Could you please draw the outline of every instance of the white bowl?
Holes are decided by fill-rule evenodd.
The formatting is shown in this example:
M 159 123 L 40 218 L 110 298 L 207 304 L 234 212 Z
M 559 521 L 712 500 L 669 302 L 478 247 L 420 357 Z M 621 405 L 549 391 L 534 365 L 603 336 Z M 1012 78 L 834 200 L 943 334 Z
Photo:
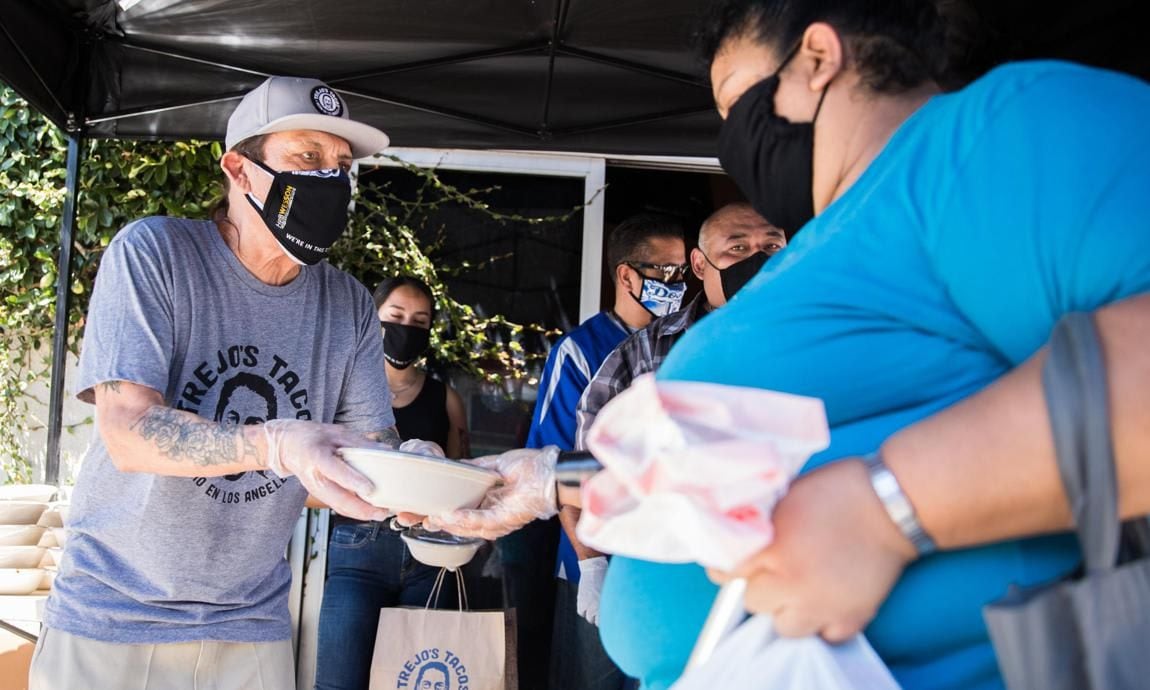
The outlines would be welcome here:
M 36 523 L 49 506 L 46 502 L 15 501 L 0 501 L 0 524 L 17 525 L 31 525 Z
M 38 589 L 45 590 L 51 589 L 57 576 L 57 569 L 54 567 L 47 567 L 43 568 L 42 567 L 43 573 Z
M 51 547 L 45 548 L 41 547 L 45 553 L 44 557 L 38 567 L 59 567 L 62 559 L 63 549 L 59 547 Z
M 46 527 L 63 527 L 67 521 L 69 505 L 64 502 L 59 504 L 52 504 L 41 514 L 40 518 L 36 524 Z
M 39 568 L 30 568 L 28 569 L 0 569 L 0 595 L 23 595 L 30 594 L 38 589 L 44 577 L 44 570 Z
M 35 546 L 39 541 L 45 532 L 45 528 L 35 525 L 0 525 L 0 546 Z
M 16 569 L 33 568 L 39 567 L 45 556 L 47 549 L 36 546 L 0 546 L 0 568 Z
M 428 532 L 419 528 L 412 528 L 403 532 L 400 536 L 411 552 L 413 559 L 430 566 L 444 568 L 453 571 L 471 561 L 485 540 L 458 537 L 442 532 Z
M 58 487 L 44 484 L 11 484 L 0 486 L 0 501 L 22 501 L 45 502 L 50 501 L 58 494 Z
M 421 515 L 436 515 L 458 509 L 475 507 L 479 505 L 487 491 L 499 481 L 498 473 L 455 461 L 392 450 L 353 448 L 341 448 L 341 454 L 350 465 L 373 482 L 374 490 L 362 498 L 371 504 L 397 512 L 409 512 Z
M 55 545 L 62 548 L 66 545 L 68 528 L 60 527 L 48 528 L 54 538 L 56 543 Z

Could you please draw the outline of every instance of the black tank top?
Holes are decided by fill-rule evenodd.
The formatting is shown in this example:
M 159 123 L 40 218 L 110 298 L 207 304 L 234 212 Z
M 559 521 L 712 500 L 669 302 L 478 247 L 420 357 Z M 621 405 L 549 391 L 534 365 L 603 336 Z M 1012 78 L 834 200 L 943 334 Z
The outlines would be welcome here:
M 450 423 L 446 410 L 446 385 L 426 375 L 421 390 L 412 402 L 401 408 L 393 408 L 398 432 L 402 440 L 419 439 L 435 442 L 446 451 Z
M 446 447 L 450 424 L 446 409 L 446 387 L 443 383 L 426 375 L 421 391 L 412 402 L 401 408 L 393 408 L 398 433 L 403 440 L 417 439 L 433 441 L 446 451 Z M 358 520 L 351 519 L 333 512 L 331 525 L 346 524 L 359 524 Z

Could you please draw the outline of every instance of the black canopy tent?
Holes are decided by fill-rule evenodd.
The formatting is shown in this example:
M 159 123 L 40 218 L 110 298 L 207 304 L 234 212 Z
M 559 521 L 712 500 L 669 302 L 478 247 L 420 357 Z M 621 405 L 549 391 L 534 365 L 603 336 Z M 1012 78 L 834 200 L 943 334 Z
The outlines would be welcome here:
M 612 154 L 713 156 L 718 126 L 705 73 L 686 47 L 691 24 L 704 0 L 85 0 L 0 0 L 0 77 L 69 134 L 68 193 L 62 227 L 45 481 L 57 481 L 72 237 L 80 143 L 83 137 L 165 139 L 220 139 L 235 101 L 271 73 L 321 77 L 344 94 L 354 115 L 387 131 L 395 144 L 409 147 L 518 149 Z M 1139 0 L 1039 4 L 1016 0 L 971 0 L 980 21 L 972 26 L 964 71 L 972 76 L 1001 59 L 1058 56 L 1150 77 L 1150 56 L 1142 49 L 1144 22 Z M 953 10 L 962 0 L 937 0 Z

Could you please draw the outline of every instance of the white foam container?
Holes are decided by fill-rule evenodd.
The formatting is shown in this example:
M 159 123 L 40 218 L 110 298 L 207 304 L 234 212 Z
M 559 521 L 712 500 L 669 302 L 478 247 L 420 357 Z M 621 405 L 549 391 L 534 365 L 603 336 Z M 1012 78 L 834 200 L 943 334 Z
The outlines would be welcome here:
M 35 525 L 14 525 L 0 524 L 0 546 L 36 546 L 44 534 L 46 528 Z
M 26 569 L 0 569 L 0 595 L 23 595 L 30 594 L 39 589 L 44 577 L 44 569 L 38 568 L 28 568 Z
M 48 509 L 48 503 L 40 501 L 0 501 L 0 524 L 17 525 L 33 525 L 37 523 L 41 516 Z
M 341 448 L 341 454 L 352 467 L 369 478 L 374 484 L 374 490 L 361 498 L 375 506 L 389 509 L 394 512 L 408 512 L 423 515 L 436 515 L 454 510 L 478 506 L 488 490 L 500 480 L 498 473 L 451 460 L 391 450 L 355 448 Z

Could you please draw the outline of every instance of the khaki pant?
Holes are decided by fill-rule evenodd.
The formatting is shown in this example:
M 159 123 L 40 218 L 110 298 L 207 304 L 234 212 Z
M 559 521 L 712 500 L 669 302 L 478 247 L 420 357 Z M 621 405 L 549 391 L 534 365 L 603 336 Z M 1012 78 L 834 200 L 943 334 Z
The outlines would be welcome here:
M 201 642 L 162 644 L 119 644 L 96 641 L 55 630 L 44 628 L 34 651 L 29 678 L 29 690 L 296 690 L 292 645 L 290 640 L 269 643 Z

